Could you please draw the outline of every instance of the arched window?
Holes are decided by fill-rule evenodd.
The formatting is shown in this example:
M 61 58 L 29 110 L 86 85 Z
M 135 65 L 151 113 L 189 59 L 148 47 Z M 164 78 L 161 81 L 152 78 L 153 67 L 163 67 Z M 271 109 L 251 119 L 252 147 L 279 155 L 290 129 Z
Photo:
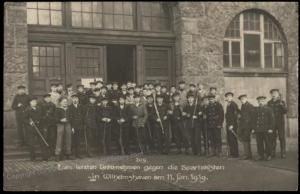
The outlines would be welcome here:
M 223 43 L 223 66 L 226 68 L 252 68 L 275 69 L 284 69 L 284 37 L 279 28 L 272 18 L 264 12 L 251 10 L 243 12 L 235 17 L 231 22 L 228 27 L 226 31 L 225 36 Z

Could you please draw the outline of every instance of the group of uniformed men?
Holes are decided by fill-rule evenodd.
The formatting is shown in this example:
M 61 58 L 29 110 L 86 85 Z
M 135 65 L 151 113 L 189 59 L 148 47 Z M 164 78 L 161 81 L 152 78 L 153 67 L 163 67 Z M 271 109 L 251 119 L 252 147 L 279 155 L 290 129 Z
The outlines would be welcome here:
M 36 140 L 38 140 L 43 160 L 49 160 L 53 156 L 56 160 L 80 158 L 84 155 L 90 157 L 96 153 L 107 155 L 112 154 L 112 143 L 114 141 L 119 154 L 129 154 L 137 151 L 145 154 L 158 152 L 162 154 L 170 153 L 170 142 L 175 142 L 178 154 L 182 153 L 182 147 L 185 154 L 190 154 L 190 147 L 193 155 L 208 156 L 220 156 L 222 150 L 221 131 L 225 119 L 226 123 L 227 147 L 228 157 L 239 158 L 238 141 L 242 142 L 244 149 L 244 159 L 252 159 L 251 146 L 251 134 L 256 133 L 258 160 L 269 160 L 275 156 L 277 135 L 279 136 L 281 152 L 281 158 L 285 158 L 285 146 L 284 115 L 287 111 L 285 103 L 281 98 L 278 88 L 270 91 L 272 98 L 266 105 L 265 101 L 266 97 L 262 96 L 257 97 L 259 106 L 255 107 L 248 102 L 246 93 L 237 97 L 241 102 L 241 109 L 233 100 L 234 93 L 228 92 L 224 95 L 227 102 L 225 114 L 215 87 L 211 87 L 208 91 L 204 91 L 203 85 L 189 84 L 188 90 L 184 81 L 179 81 L 179 87 L 171 86 L 169 90 L 159 83 L 146 83 L 138 87 L 135 82 L 128 82 L 119 86 L 117 82 L 105 84 L 101 81 L 90 82 L 90 88 L 86 90 L 83 85 L 77 85 L 77 92 L 74 91 L 72 84 L 68 84 L 65 91 L 62 84 L 52 84 L 50 93 L 44 95 L 42 101 L 38 101 L 36 97 L 31 97 L 26 94 L 24 86 L 18 86 L 18 92 L 13 101 L 12 107 L 16 112 L 16 118 L 21 145 L 28 145 L 31 160 L 36 160 Z

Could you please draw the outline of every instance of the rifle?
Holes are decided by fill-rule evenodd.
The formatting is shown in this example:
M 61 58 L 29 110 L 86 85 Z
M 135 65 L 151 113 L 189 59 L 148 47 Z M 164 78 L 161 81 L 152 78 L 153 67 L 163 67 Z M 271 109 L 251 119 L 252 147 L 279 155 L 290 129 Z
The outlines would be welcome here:
M 103 146 L 103 152 L 105 156 L 106 154 L 106 148 L 105 141 L 106 137 L 105 139 L 106 133 L 106 122 L 104 122 L 104 129 L 102 142 Z
M 198 91 L 196 97 L 195 107 L 193 112 L 192 121 L 192 129 L 194 126 L 194 120 L 193 116 L 195 115 L 197 107 L 198 101 Z
M 36 131 L 41 139 L 42 139 L 43 143 L 48 147 L 49 147 L 49 145 L 43 136 L 40 131 L 31 118 L 29 118 L 30 122 L 31 122 L 33 127 Z
M 160 121 L 159 122 L 162 130 L 162 134 L 164 134 L 164 130 L 162 122 L 158 111 L 156 103 L 156 99 L 154 95 L 154 106 L 156 114 Z
M 122 139 L 122 130 L 123 132 L 122 127 L 122 123 L 119 123 L 120 129 L 119 143 L 121 148 L 121 152 L 123 156 L 125 153 Z M 120 111 L 120 116 L 122 116 L 121 113 L 121 108 Z

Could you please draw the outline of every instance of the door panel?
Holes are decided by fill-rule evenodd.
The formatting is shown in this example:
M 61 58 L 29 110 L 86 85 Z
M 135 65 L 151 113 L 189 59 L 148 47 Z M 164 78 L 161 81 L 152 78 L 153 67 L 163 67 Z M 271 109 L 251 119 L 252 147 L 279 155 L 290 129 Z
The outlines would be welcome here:
M 72 79 L 71 79 L 74 85 L 80 84 L 81 82 L 81 78 L 93 78 L 100 77 L 104 79 L 102 80 L 106 80 L 106 72 L 105 47 L 103 46 L 80 45 L 79 45 L 74 45 L 73 48 L 73 62 L 71 65 Z
M 29 48 L 29 73 L 30 77 L 29 92 L 32 95 L 37 96 L 41 96 L 44 94 L 49 92 L 51 83 L 56 83 L 61 82 L 65 85 L 65 72 L 64 53 L 64 49 L 63 45 L 57 44 L 30 43 Z
M 165 85 L 169 87 L 171 83 L 171 55 L 170 57 L 171 52 L 171 48 L 157 47 L 145 47 L 144 49 L 145 79 L 146 82 L 160 82 Z

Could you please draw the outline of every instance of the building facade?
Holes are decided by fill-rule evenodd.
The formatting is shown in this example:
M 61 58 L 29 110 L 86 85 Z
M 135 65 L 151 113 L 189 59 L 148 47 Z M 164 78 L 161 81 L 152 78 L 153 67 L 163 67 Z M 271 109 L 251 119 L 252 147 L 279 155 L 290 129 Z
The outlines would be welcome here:
M 30 94 L 39 96 L 48 91 L 50 84 L 54 82 L 71 83 L 75 84 L 80 83 L 82 78 L 102 78 L 106 81 L 114 81 L 123 82 L 132 80 L 140 84 L 151 81 L 159 81 L 169 86 L 183 79 L 187 82 L 200 83 L 205 87 L 216 86 L 221 97 L 228 91 L 232 91 L 237 95 L 247 93 L 251 101 L 256 105 L 255 98 L 259 95 L 269 95 L 269 89 L 274 88 L 279 88 L 283 99 L 287 102 L 288 108 L 287 121 L 287 135 L 294 136 L 298 135 L 298 4 L 294 2 L 50 2 L 6 2 L 4 16 L 4 128 L 14 128 L 13 115 L 11 109 L 11 104 L 17 85 L 26 85 Z

